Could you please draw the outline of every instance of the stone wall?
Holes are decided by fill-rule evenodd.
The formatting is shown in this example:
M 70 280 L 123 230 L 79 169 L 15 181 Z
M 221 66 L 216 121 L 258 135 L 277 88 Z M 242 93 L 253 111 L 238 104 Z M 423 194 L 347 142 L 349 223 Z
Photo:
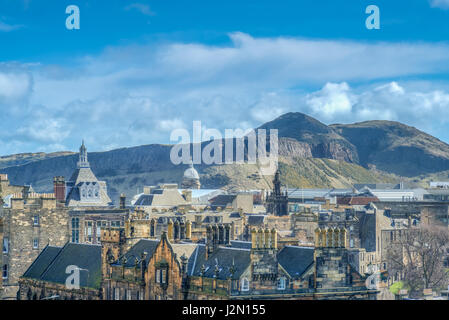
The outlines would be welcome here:
M 45 247 L 47 245 L 58 246 L 62 246 L 69 240 L 68 231 L 68 210 L 65 208 L 57 208 L 49 203 L 52 201 L 55 205 L 57 200 L 35 198 L 27 200 L 16 198 L 13 202 L 18 205 L 11 208 L 3 208 L 4 222 L 4 237 L 8 239 L 9 245 L 9 252 L 3 255 L 3 264 L 8 265 L 9 274 L 8 278 L 5 282 L 5 294 L 10 298 L 15 298 L 18 288 L 18 280 Z M 39 217 L 36 224 L 33 217 Z

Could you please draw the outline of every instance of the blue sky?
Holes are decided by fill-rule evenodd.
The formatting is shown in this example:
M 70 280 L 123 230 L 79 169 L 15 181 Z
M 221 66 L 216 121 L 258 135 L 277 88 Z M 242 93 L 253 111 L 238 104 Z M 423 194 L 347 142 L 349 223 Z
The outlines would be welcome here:
M 421 129 L 449 143 L 449 0 L 370 1 L 354 0 L 284 1 L 201 1 L 163 0 L 141 1 L 98 0 L 90 1 L 0 0 L 0 154 L 43 151 L 76 150 L 83 137 L 90 151 L 100 151 L 121 147 L 152 143 L 169 143 L 172 130 L 179 128 L 191 129 L 193 120 L 201 120 L 205 127 L 219 129 L 252 128 L 285 112 L 298 111 L 305 112 L 325 123 L 345 123 L 376 119 L 397 120 Z M 381 30 L 368 30 L 365 26 L 365 8 L 372 3 L 380 8 Z M 73 4 L 80 8 L 81 30 L 67 30 L 65 26 L 65 7 Z

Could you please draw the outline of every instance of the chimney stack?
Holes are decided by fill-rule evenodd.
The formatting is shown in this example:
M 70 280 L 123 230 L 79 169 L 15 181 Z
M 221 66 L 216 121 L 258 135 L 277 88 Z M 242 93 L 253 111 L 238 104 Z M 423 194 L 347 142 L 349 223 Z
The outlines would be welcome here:
M 120 209 L 125 209 L 126 196 L 123 192 L 120 196 Z
M 66 193 L 65 186 L 65 178 L 62 176 L 55 176 L 53 182 L 54 180 L 54 192 L 57 204 L 58 203 L 65 203 L 66 198 L 65 191 Z

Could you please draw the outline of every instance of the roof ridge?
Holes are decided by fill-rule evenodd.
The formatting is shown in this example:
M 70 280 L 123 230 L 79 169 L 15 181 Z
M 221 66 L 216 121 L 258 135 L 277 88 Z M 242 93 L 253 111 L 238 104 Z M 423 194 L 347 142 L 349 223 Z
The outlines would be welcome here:
M 68 240 L 63 247 L 62 246 L 58 253 L 52 260 L 40 275 L 39 279 L 42 279 L 43 277 L 51 266 L 53 265 L 55 261 L 61 254 L 64 249 L 70 242 Z

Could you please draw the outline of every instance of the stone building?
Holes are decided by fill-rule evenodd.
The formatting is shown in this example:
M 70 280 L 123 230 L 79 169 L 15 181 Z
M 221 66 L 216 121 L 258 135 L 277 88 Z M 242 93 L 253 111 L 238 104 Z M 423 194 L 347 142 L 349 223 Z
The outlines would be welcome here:
M 94 207 L 103 207 L 111 205 L 112 203 L 107 193 L 106 181 L 99 181 L 91 169 L 88 161 L 86 148 L 83 142 L 80 148 L 79 159 L 76 170 L 73 173 L 71 177 L 65 184 L 66 190 L 66 196 L 65 198 L 66 206 L 71 207 L 79 207 L 83 206 Z
M 18 280 L 40 253 L 47 245 L 60 246 L 68 241 L 69 228 L 68 223 L 68 209 L 57 205 L 54 194 L 42 194 L 31 192 L 33 193 L 16 193 L 9 198 L 10 206 L 5 206 L 1 209 L 3 218 L 3 244 L 2 257 L 4 296 L 8 298 L 15 298 L 18 287 Z
M 21 300 L 103 300 L 101 262 L 101 245 L 71 243 L 67 242 L 63 247 L 55 246 L 46 246 L 19 280 L 20 286 L 18 297 Z
M 316 249 L 296 246 L 286 246 L 281 249 L 277 248 L 277 231 L 261 228 L 252 230 L 252 242 L 236 241 L 229 240 L 229 236 L 209 226 L 205 244 L 188 242 L 171 242 L 164 231 L 160 239 L 140 239 L 130 247 L 124 228 L 110 228 L 102 230 L 101 245 L 67 243 L 63 248 L 47 246 L 20 280 L 20 298 L 25 299 L 40 299 L 44 298 L 65 299 L 150 300 L 169 300 L 198 299 L 203 300 L 224 299 L 375 299 L 376 290 L 368 290 L 364 285 L 363 277 L 349 265 L 347 257 L 347 234 L 345 229 L 316 229 Z M 62 272 L 68 265 L 79 267 L 80 272 L 85 269 L 86 275 L 80 277 L 80 288 L 68 288 L 64 285 L 68 275 Z
M 70 209 L 68 213 L 69 217 L 69 229 L 70 241 L 74 243 L 83 243 L 100 244 L 101 230 L 111 227 L 124 227 L 129 215 L 129 209 L 94 207 L 79 207 Z
M 273 182 L 274 187 L 272 192 L 266 197 L 266 201 L 267 213 L 272 214 L 278 216 L 289 215 L 288 208 L 288 197 L 286 192 L 282 192 L 281 189 L 280 173 L 277 169 Z
M 231 240 L 239 239 L 244 230 L 245 220 L 243 213 L 239 212 L 225 211 L 218 212 L 208 211 L 199 212 L 191 211 L 185 213 L 170 211 L 159 213 L 147 213 L 143 210 L 135 209 L 130 215 L 126 223 L 129 237 L 137 239 L 148 238 L 160 238 L 165 231 L 170 241 L 175 242 L 188 239 L 192 241 L 199 241 L 206 238 L 207 234 L 207 227 L 216 225 L 225 228 L 229 228 Z

